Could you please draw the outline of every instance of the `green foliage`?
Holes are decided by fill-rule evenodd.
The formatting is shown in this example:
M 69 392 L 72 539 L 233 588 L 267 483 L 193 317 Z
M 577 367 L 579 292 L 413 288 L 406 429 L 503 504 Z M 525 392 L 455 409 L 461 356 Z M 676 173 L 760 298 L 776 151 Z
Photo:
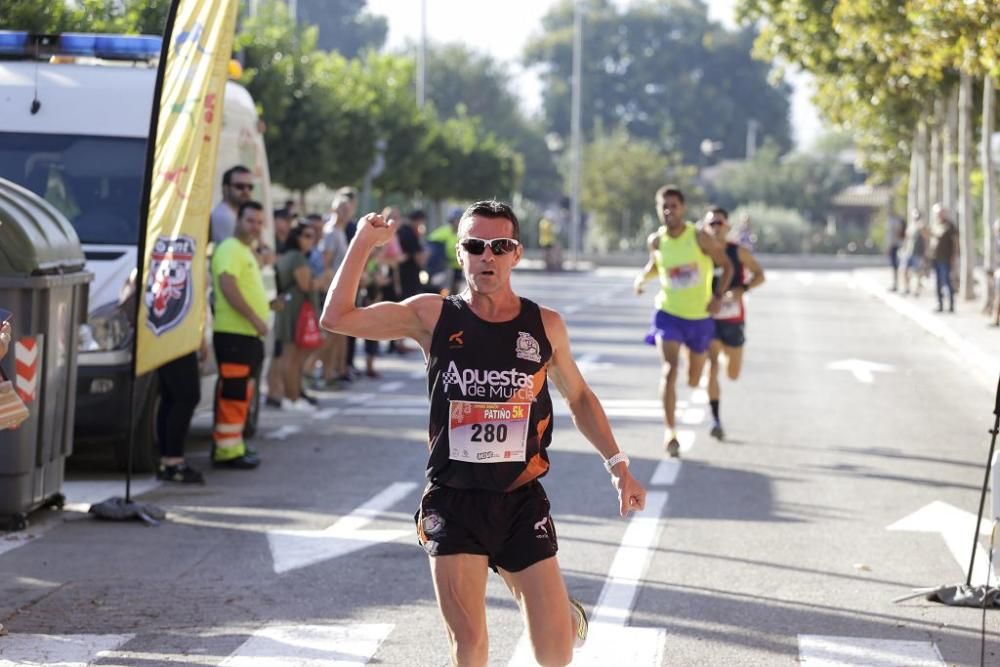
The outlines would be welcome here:
M 297 19 L 300 24 L 315 26 L 318 30 L 317 47 L 324 51 L 335 51 L 349 58 L 355 57 L 367 50 L 379 50 L 384 44 L 388 30 L 388 23 L 386 17 L 373 15 L 365 11 L 367 0 L 297 0 Z
M 585 148 L 584 160 L 582 205 L 591 216 L 591 228 L 598 237 L 597 242 L 604 247 L 631 248 L 642 247 L 645 238 L 658 224 L 655 213 L 654 194 L 659 187 L 668 182 L 676 184 L 685 192 L 689 210 L 694 210 L 699 194 L 694 185 L 695 172 L 693 168 L 682 166 L 679 155 L 666 156 L 655 143 L 631 137 L 623 127 L 607 132 L 598 125 L 593 141 Z
M 492 57 L 460 44 L 431 45 L 426 51 L 426 97 L 444 118 L 467 116 L 480 118 L 482 127 L 522 156 L 525 171 L 521 190 L 526 197 L 545 201 L 556 198 L 562 189 L 562 178 L 544 139 L 544 129 L 540 122 L 530 120 L 525 117 L 512 90 L 513 86 L 509 72 Z
M 769 66 L 752 59 L 749 51 L 755 35 L 747 30 L 732 34 L 708 19 L 704 4 L 687 0 L 640 0 L 624 7 L 610 0 L 586 0 L 583 24 L 583 114 L 585 131 L 590 135 L 598 122 L 607 127 L 623 126 L 630 134 L 671 149 L 679 149 L 689 164 L 701 160 L 700 145 L 705 138 L 722 142 L 721 157 L 743 157 L 748 119 L 758 120 L 762 137 L 769 137 L 784 149 L 790 146 L 788 87 L 768 84 Z M 543 19 L 543 31 L 528 43 L 525 55 L 528 64 L 542 66 L 545 86 L 543 102 L 546 119 L 550 129 L 566 137 L 569 131 L 573 4 L 567 0 L 555 6 Z
M 84 32 L 142 34 L 161 35 L 165 26 L 171 0 L 121 0 L 115 3 L 104 0 L 77 0 L 73 5 L 60 0 L 3 0 L 0 4 L 0 29 L 11 30 L 23 30 L 38 33 Z
M 731 209 L 747 202 L 758 202 L 771 207 L 793 210 L 806 219 L 818 224 L 825 222 L 833 197 L 858 177 L 851 165 L 845 164 L 834 154 L 793 154 L 782 158 L 774 145 L 766 145 L 757 152 L 752 160 L 725 169 L 718 178 L 715 187 L 711 189 L 712 199 L 722 206 Z
M 796 211 L 784 208 L 769 206 L 763 203 L 759 202 L 741 206 L 730 213 L 730 220 L 739 221 L 749 215 L 752 231 L 755 237 L 755 251 L 763 253 L 798 253 L 806 251 L 810 232 L 810 224 Z

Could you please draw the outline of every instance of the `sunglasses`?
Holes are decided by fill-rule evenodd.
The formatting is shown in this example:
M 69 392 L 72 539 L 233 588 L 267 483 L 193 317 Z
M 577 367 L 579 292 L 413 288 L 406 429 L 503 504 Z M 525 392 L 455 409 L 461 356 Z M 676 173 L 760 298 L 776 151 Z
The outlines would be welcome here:
M 500 238 L 489 240 L 474 238 L 471 237 L 460 242 L 461 247 L 467 252 L 472 255 L 482 255 L 488 245 L 494 255 L 499 256 L 514 251 L 519 244 L 517 240 L 509 238 Z
M 254 186 L 252 183 L 231 183 L 229 187 L 240 190 L 252 190 Z
M 710 222 L 709 221 L 709 226 L 716 227 L 721 226 L 725 223 L 723 221 L 715 220 Z

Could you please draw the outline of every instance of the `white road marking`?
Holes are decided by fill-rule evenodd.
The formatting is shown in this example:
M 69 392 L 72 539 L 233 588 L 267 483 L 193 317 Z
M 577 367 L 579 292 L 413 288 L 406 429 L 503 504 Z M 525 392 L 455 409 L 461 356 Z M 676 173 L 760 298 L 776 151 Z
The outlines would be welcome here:
M 333 417 L 340 413 L 341 409 L 334 407 L 332 408 L 327 408 L 320 410 L 316 411 L 312 418 L 312 419 L 317 420 L 328 420 Z
M 646 573 L 663 526 L 662 518 L 669 495 L 664 491 L 653 491 L 647 494 L 646 506 L 642 513 L 633 513 L 611 566 L 597 604 L 590 615 L 589 635 L 585 645 L 574 653 L 572 664 L 602 666 L 613 664 L 646 665 L 661 664 L 666 636 L 665 629 L 627 627 L 641 582 Z M 509 663 L 510 667 L 535 664 L 526 632 L 521 637 Z
M 839 370 L 851 372 L 857 381 L 871 385 L 874 381 L 874 375 L 876 372 L 883 373 L 890 373 L 895 372 L 894 367 L 885 364 L 856 359 L 847 359 L 829 363 L 826 367 L 829 370 Z
M 419 485 L 413 482 L 395 482 L 325 530 L 268 530 L 268 541 L 272 556 L 274 571 L 279 574 L 345 555 L 376 544 L 393 541 L 414 533 L 412 528 L 364 530 L 367 525 L 412 493 Z
M 968 565 L 972 555 L 972 541 L 968 539 L 970 534 L 974 534 L 977 516 L 941 501 L 935 501 L 887 527 L 888 530 L 933 533 L 940 533 L 948 549 L 962 569 L 963 574 L 968 574 Z M 987 551 L 981 546 L 977 545 L 975 562 L 971 580 L 974 585 L 988 583 L 996 586 L 998 579 L 989 561 Z M 991 522 L 986 517 L 980 526 L 980 535 L 991 535 Z
M 285 440 L 290 436 L 298 434 L 302 431 L 302 427 L 299 425 L 283 425 L 274 431 L 273 431 L 263 436 L 268 440 Z
M 699 386 L 700 387 L 691 391 L 691 404 L 704 405 L 709 404 L 709 398 L 707 390 Z M 703 379 L 703 383 L 707 383 L 707 379 Z
M 352 394 L 351 396 L 347 397 L 346 402 L 350 404 L 363 404 L 368 403 L 374 400 L 378 396 L 374 393 L 362 393 L 360 394 Z
M 406 385 L 401 381 L 395 381 L 391 382 L 387 382 L 383 383 L 378 386 L 378 393 L 383 394 L 395 392 L 400 390 Z M 422 369 L 420 377 L 425 376 L 425 373 Z
M 368 664 L 393 628 L 393 624 L 352 624 L 348 625 L 302 625 L 270 626 L 260 629 L 235 652 L 220 663 L 220 667 L 346 667 Z
M 675 482 L 679 474 L 682 464 L 680 460 L 666 458 L 661 459 L 650 480 L 649 486 L 672 486 Z
M 40 665 L 64 667 L 86 667 L 101 658 L 108 657 L 108 652 L 118 648 L 132 639 L 135 634 L 119 634 L 97 635 L 90 634 L 54 635 L 13 633 L 0 638 L 0 667 L 22 667 Z
M 808 272 L 798 271 L 794 274 L 796 280 L 803 285 L 807 286 L 812 285 L 815 281 L 815 274 Z
M 688 408 L 681 413 L 680 418 L 680 423 L 687 425 L 697 425 L 703 422 L 705 415 L 705 410 L 701 408 Z
M 856 666 L 877 667 L 936 667 L 946 665 L 933 642 L 891 640 L 857 637 L 846 637 L 811 635 L 799 635 L 799 662 L 806 667 L 851 667 Z

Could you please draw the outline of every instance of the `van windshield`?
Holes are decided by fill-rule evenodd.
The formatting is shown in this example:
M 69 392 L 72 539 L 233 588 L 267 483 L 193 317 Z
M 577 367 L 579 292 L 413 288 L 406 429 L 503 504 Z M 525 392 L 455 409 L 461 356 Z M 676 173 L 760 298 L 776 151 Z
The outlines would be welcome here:
M 45 199 L 66 216 L 75 229 L 83 244 L 137 244 L 139 211 L 144 173 L 146 142 L 144 138 L 133 138 L 11 133 L 0 133 L 0 176 L 29 189 Z

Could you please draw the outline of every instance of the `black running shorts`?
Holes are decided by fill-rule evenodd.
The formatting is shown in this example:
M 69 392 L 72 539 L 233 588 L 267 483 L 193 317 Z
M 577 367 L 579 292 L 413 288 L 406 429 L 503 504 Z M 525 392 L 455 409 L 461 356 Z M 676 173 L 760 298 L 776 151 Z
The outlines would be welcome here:
M 741 322 L 726 322 L 717 320 L 715 323 L 716 327 L 715 338 L 721 341 L 723 345 L 734 348 L 743 346 L 745 342 L 745 335 L 744 331 L 745 323 Z
M 490 568 L 516 572 L 557 554 L 558 547 L 548 499 L 540 483 L 533 481 L 511 492 L 459 489 L 434 485 L 425 492 L 415 517 L 419 543 L 430 556 L 462 554 L 476 554 L 488 556 Z

